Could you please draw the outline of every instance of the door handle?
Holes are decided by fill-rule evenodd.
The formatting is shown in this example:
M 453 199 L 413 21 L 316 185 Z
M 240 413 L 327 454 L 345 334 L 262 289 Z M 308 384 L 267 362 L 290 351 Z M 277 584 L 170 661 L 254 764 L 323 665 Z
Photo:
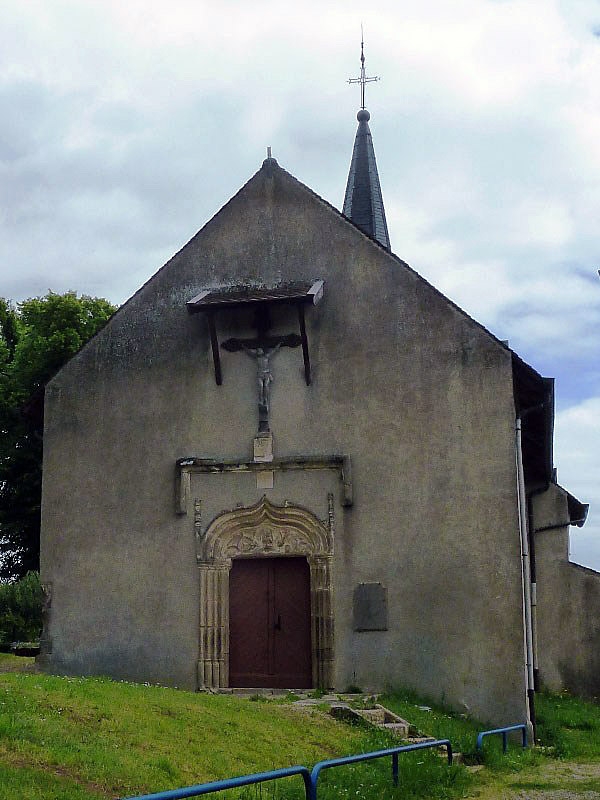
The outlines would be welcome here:
M 281 629 L 281 615 L 279 614 L 278 613 L 276 622 L 274 624 L 274 629 L 280 631 Z

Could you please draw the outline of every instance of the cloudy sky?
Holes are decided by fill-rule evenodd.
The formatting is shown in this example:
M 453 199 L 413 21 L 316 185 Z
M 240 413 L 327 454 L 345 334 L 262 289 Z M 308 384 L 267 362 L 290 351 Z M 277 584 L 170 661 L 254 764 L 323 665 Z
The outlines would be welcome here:
M 367 87 L 367 98 L 393 250 L 542 373 L 557 378 L 556 460 L 559 481 L 581 500 L 593 504 L 586 527 L 571 532 L 572 559 L 600 570 L 600 78 L 600 0 L 393 0 L 389 2 L 192 0 L 1 0 L 0 13 L 0 295 L 15 300 L 72 289 L 122 303 L 222 206 L 259 167 L 269 144 L 280 164 L 334 205 L 341 206 L 355 129 L 360 90 L 346 82 L 360 70 L 360 24 L 364 23 L 367 73 L 383 79 Z

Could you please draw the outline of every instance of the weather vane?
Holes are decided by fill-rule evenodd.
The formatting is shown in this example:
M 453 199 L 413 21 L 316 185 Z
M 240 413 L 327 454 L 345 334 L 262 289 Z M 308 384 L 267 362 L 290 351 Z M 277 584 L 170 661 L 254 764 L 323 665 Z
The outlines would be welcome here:
M 360 77 L 356 78 L 349 78 L 347 83 L 352 84 L 359 83 L 361 86 L 361 109 L 365 110 L 365 84 L 368 82 L 372 82 L 380 80 L 379 76 L 375 76 L 367 77 L 365 73 L 364 41 L 363 28 L 361 23 L 361 70 Z

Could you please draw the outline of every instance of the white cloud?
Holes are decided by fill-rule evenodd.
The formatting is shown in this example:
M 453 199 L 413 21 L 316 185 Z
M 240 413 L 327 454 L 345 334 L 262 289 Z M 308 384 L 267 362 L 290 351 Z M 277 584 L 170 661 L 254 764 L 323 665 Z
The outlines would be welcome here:
M 225 203 L 260 165 L 269 144 L 282 165 L 339 208 L 341 204 L 353 140 L 359 90 L 344 83 L 359 72 L 359 34 L 365 6 L 357 0 L 318 2 L 171 0 L 4 0 L 0 7 L 0 294 L 14 299 L 71 288 L 123 301 Z M 393 250 L 545 374 L 556 375 L 559 402 L 583 409 L 600 395 L 600 297 L 598 231 L 600 203 L 600 39 L 592 33 L 600 23 L 600 8 L 596 0 L 430 0 L 400 5 L 394 0 L 375 0 L 365 21 L 367 73 L 383 77 L 366 92 Z M 585 500 L 595 496 L 588 477 L 596 468 L 591 419 L 578 417 L 562 411 L 557 422 L 557 462 L 568 488 Z M 596 523 L 592 519 L 573 541 L 584 541 Z
M 558 467 L 558 481 L 581 501 L 591 504 L 588 519 L 582 530 L 572 528 L 571 543 L 571 556 L 573 560 L 600 571 L 600 460 L 598 456 L 600 452 L 600 395 L 588 399 L 557 414 L 555 428 L 555 460 Z

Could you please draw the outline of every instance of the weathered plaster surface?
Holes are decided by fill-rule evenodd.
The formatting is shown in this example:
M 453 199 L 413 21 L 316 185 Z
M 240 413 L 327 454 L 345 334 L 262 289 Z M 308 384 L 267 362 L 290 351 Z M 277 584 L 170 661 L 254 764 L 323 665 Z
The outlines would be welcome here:
M 592 697 L 600 697 L 600 573 L 569 561 L 569 518 L 566 493 L 558 486 L 552 484 L 546 493 L 534 497 L 534 525 L 536 529 L 568 523 L 545 530 L 541 530 L 535 534 L 536 561 L 538 577 L 538 640 L 540 679 L 547 688 L 556 691 L 566 689 L 575 694 Z
M 335 629 L 335 685 L 378 689 L 395 685 L 410 686 L 499 724 L 525 718 L 522 613 L 514 445 L 514 413 L 510 352 L 401 262 L 392 257 L 280 168 L 267 165 L 115 315 L 108 325 L 54 379 L 47 390 L 44 475 L 42 575 L 53 587 L 48 669 L 82 674 L 99 673 L 195 688 L 197 684 L 199 588 L 193 513 L 174 514 L 175 461 L 190 456 L 223 460 L 250 460 L 256 427 L 256 364 L 241 353 L 222 352 L 223 386 L 215 385 L 206 319 L 187 314 L 185 303 L 203 289 L 247 282 L 268 285 L 286 280 L 324 278 L 324 301 L 306 314 L 314 383 L 305 386 L 300 350 L 281 350 L 272 359 L 271 420 L 276 458 L 344 453 L 352 458 L 354 505 L 344 508 L 339 474 L 331 470 L 275 473 L 273 489 L 257 489 L 253 474 L 233 473 L 192 476 L 191 496 L 200 500 L 207 522 L 222 512 L 256 503 L 264 493 L 273 504 L 288 501 L 324 519 L 328 493 L 335 495 L 336 537 L 332 564 Z M 353 631 L 352 590 L 362 582 L 381 582 L 388 589 L 388 631 Z M 223 312 L 217 322 L 220 337 L 252 335 L 249 316 Z M 279 310 L 274 315 L 274 332 L 296 331 L 295 314 Z

